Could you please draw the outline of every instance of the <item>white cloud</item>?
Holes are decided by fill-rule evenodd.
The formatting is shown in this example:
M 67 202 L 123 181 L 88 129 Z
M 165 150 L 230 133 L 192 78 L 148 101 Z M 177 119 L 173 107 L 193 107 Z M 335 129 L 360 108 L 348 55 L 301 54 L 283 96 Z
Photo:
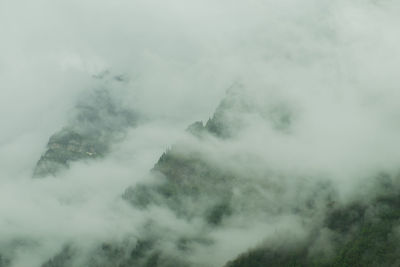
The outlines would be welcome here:
M 147 173 L 165 149 L 180 139 L 203 152 L 216 163 L 239 172 L 249 172 L 260 178 L 266 170 L 297 178 L 325 176 L 346 196 L 367 178 L 381 171 L 397 173 L 399 164 L 399 140 L 398 75 L 400 52 L 397 30 L 400 26 L 399 5 L 393 1 L 277 1 L 273 0 L 255 1 L 185 1 L 181 0 L 163 1 L 49 1 L 19 1 L 1 0 L 0 5 L 0 118 L 2 125 L 0 135 L 0 225 L 3 246 L 20 238 L 32 239 L 40 245 L 25 245 L 32 250 L 20 252 L 15 266 L 31 266 L 47 258 L 69 241 L 85 240 L 89 243 L 136 233 L 135 226 L 151 215 L 174 225 L 176 217 L 158 210 L 150 215 L 131 208 L 118 198 L 128 186 L 148 178 Z M 31 180 L 31 173 L 50 136 L 68 122 L 78 100 L 90 89 L 106 85 L 124 103 L 148 117 L 148 121 L 135 130 L 129 131 L 125 140 L 115 145 L 107 158 L 89 163 L 75 163 L 57 179 Z M 245 86 L 244 96 L 259 113 L 233 115 L 245 121 L 246 126 L 233 141 L 221 142 L 209 137 L 205 143 L 197 143 L 183 134 L 185 127 L 193 121 L 209 119 L 227 88 L 238 82 Z M 242 247 L 227 248 L 230 234 L 238 238 L 256 237 L 262 226 L 251 232 L 248 228 L 238 229 L 232 226 L 210 234 L 216 239 L 223 256 L 214 255 L 218 265 L 239 251 Z M 278 131 L 269 120 L 273 109 L 281 105 L 290 110 L 292 119 L 288 132 Z M 121 83 L 91 78 L 108 69 L 112 75 L 127 75 L 129 82 Z M 293 196 L 282 195 L 283 203 L 292 201 Z M 197 233 L 202 226 L 195 224 L 192 230 Z M 245 240 L 242 246 L 251 246 L 251 240 Z M 197 259 L 206 253 L 200 247 Z M 293 226 L 301 234 L 303 230 Z

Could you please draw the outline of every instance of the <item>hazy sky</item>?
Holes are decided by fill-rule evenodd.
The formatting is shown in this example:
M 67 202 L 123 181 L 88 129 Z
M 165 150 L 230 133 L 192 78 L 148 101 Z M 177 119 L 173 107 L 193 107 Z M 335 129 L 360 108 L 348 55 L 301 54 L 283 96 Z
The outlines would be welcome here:
M 65 242 L 84 238 L 83 246 L 109 238 L 118 238 L 135 232 L 131 225 L 139 225 L 145 216 L 158 216 L 172 225 L 176 223 L 173 215 L 160 212 L 145 215 L 128 207 L 119 197 L 128 186 L 147 178 L 147 174 L 164 150 L 179 140 L 191 143 L 223 165 L 239 154 L 245 154 L 256 159 L 242 162 L 242 169 L 256 171 L 265 167 L 289 176 L 300 175 L 312 177 L 322 175 L 330 178 L 345 196 L 366 178 L 382 171 L 397 173 L 400 162 L 400 117 L 398 79 L 400 60 L 399 32 L 400 26 L 400 3 L 389 0 L 362 1 L 354 0 L 259 0 L 237 1 L 220 0 L 190 1 L 179 0 L 163 1 L 120 0 L 108 1 L 0 0 L 0 169 L 0 247 L 7 251 L 10 243 L 23 239 L 39 245 L 16 251 L 17 259 L 13 266 L 33 266 L 57 252 Z M 91 89 L 105 86 L 125 105 L 138 111 L 148 119 L 143 125 L 129 132 L 125 140 L 115 146 L 112 152 L 106 159 L 88 164 L 78 163 L 55 179 L 31 180 L 32 171 L 50 136 L 70 120 L 76 103 Z M 199 144 L 184 135 L 184 130 L 191 122 L 209 119 L 228 88 L 235 84 L 243 84 L 242 96 L 256 111 L 244 114 L 232 112 L 234 117 L 245 122 L 245 126 L 231 143 L 220 142 L 211 138 L 206 144 Z M 292 122 L 287 132 L 275 130 L 270 115 L 278 107 L 284 107 L 291 114 Z M 259 229 L 255 225 L 252 232 L 234 232 L 240 238 L 250 240 L 257 237 Z M 219 231 L 215 237 L 226 241 L 231 231 Z M 111 79 L 116 75 L 124 75 L 128 80 L 122 84 Z M 235 253 L 228 251 L 215 261 L 219 263 Z M 92 78 L 108 70 L 109 76 L 101 80 Z M 295 221 L 285 220 L 289 229 Z

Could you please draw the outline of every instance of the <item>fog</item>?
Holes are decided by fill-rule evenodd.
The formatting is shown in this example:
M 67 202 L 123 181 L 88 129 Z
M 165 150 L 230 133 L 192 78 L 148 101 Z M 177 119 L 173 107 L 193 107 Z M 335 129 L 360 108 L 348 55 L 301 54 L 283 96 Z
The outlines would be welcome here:
M 326 199 L 331 197 L 341 205 L 357 199 L 367 202 L 376 185 L 373 179 L 381 174 L 398 175 L 400 163 L 400 114 L 398 89 L 400 4 L 391 0 L 360 1 L 290 0 L 210 1 L 140 1 L 49 1 L 0 0 L 0 195 L 0 252 L 12 267 L 41 266 L 70 244 L 77 252 L 75 266 L 85 266 L 84 258 L 103 242 L 126 243 L 133 248 L 138 240 L 149 235 L 158 240 L 158 246 L 174 257 L 181 257 L 172 244 L 182 236 L 197 238 L 201 236 L 210 241 L 198 241 L 185 256 L 189 266 L 221 266 L 241 253 L 262 244 L 269 246 L 282 242 L 296 243 L 306 239 L 315 225 L 321 224 L 326 207 Z M 183 155 L 198 153 L 200 159 L 235 178 L 231 185 L 234 198 L 232 216 L 219 227 L 208 227 L 202 219 L 203 212 L 219 195 L 207 194 L 196 203 L 187 202 L 182 209 L 195 210 L 189 219 L 178 216 L 168 204 L 153 204 L 144 209 L 133 206 L 123 196 L 127 189 L 139 184 L 156 186 L 165 180 L 150 172 L 165 150 L 171 149 Z M 75 125 L 80 103 L 89 103 L 96 90 L 105 90 L 117 106 L 136 113 L 140 121 L 118 132 L 104 157 L 73 162 L 54 176 L 32 179 L 33 172 L 51 136 L 65 127 Z M 219 138 L 209 132 L 196 137 L 184 130 L 195 121 L 207 122 L 224 98 L 223 117 L 230 132 L 229 138 Z M 329 233 L 318 240 L 329 251 Z M 103 117 L 104 126 L 114 125 L 114 117 Z M 246 195 L 247 185 L 259 187 L 259 191 Z M 312 212 L 306 204 L 310 198 L 318 203 Z M 148 220 L 156 222 L 153 230 L 146 230 Z M 320 184 L 329 184 L 329 189 L 320 190 Z

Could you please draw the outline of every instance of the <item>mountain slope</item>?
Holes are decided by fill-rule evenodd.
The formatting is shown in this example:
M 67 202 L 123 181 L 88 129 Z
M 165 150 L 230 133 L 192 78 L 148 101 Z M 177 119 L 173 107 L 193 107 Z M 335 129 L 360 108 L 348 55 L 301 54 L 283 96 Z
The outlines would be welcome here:
M 135 127 L 139 120 L 139 116 L 131 109 L 121 107 L 106 89 L 99 89 L 83 99 L 76 107 L 76 112 L 74 118 L 63 129 L 51 136 L 47 145 L 47 149 L 39 160 L 35 168 L 33 177 L 43 177 L 49 175 L 56 175 L 58 171 L 69 167 L 70 163 L 80 160 L 89 160 L 103 157 L 109 152 L 113 142 L 121 138 L 126 130 L 131 127 Z
M 289 134 L 294 119 L 290 108 L 274 106 L 266 112 L 256 108 L 245 100 L 236 92 L 230 92 L 207 123 L 197 122 L 188 127 L 188 139 L 175 144 L 160 157 L 151 172 L 154 181 L 138 184 L 127 189 L 122 196 L 136 210 L 151 214 L 155 212 L 174 217 L 174 223 L 188 226 L 190 230 L 177 228 L 150 216 L 143 225 L 132 226 L 139 230 L 135 238 L 117 242 L 104 240 L 85 255 L 70 249 L 65 249 L 42 266 L 47 267 L 94 266 L 124 266 L 225 266 L 229 267 L 288 266 L 399 266 L 399 261 L 397 245 L 400 241 L 398 235 L 400 199 L 397 176 L 386 174 L 378 174 L 372 179 L 373 185 L 366 193 L 367 197 L 357 197 L 357 191 L 353 200 L 343 201 L 338 197 L 337 188 L 326 178 L 294 176 L 268 169 L 268 162 L 235 147 L 246 125 L 247 116 L 260 115 L 273 130 L 285 135 Z M 54 145 L 49 145 L 55 155 L 51 157 L 54 162 L 60 162 L 65 165 L 75 160 L 88 159 L 87 152 L 93 153 L 93 157 L 102 156 L 108 149 L 101 150 L 95 144 L 104 144 L 99 136 L 94 145 L 69 132 L 66 154 L 64 146 L 58 153 Z M 70 142 L 75 142 L 77 149 L 69 151 L 68 146 L 73 147 Z M 230 252 L 219 258 L 220 250 Z M 230 250 L 231 244 L 236 250 Z

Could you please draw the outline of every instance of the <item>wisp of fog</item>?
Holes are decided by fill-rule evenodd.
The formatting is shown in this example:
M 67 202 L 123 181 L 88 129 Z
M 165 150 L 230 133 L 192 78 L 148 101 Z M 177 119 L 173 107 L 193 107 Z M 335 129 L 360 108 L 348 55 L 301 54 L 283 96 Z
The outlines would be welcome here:
M 357 202 L 367 205 L 378 194 L 384 191 L 377 177 L 386 177 L 393 188 L 397 188 L 400 162 L 400 92 L 398 88 L 400 3 L 390 0 L 259 0 L 237 1 L 220 0 L 188 1 L 181 0 L 51 1 L 0 0 L 0 237 L 0 266 L 24 267 L 45 266 L 224 266 L 241 254 L 258 247 L 269 248 L 296 247 L 313 240 L 309 254 L 332 254 L 335 235 L 326 225 L 325 219 L 332 209 Z

